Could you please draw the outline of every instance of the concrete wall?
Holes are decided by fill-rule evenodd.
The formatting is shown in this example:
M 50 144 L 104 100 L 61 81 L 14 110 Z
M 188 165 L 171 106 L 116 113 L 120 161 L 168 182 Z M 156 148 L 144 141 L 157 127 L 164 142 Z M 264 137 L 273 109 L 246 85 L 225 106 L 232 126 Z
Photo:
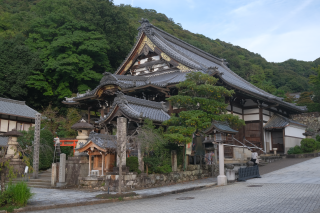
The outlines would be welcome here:
M 234 153 L 233 159 L 236 160 L 243 161 L 247 161 L 247 158 L 250 157 L 251 157 L 251 151 L 246 148 L 244 148 L 234 147 L 233 150 L 233 155 Z
M 79 177 L 86 177 L 88 176 L 89 168 L 89 163 L 88 156 L 78 156 L 74 157 L 68 157 L 68 159 L 66 162 L 66 181 L 67 185 L 78 185 L 79 183 Z

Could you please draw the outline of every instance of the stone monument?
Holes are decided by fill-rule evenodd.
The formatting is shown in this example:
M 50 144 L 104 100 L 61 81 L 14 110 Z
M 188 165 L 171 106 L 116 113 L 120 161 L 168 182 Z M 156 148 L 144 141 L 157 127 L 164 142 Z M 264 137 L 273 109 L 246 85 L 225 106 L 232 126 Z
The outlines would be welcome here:
M 66 154 L 62 153 L 61 155 L 60 153 L 60 157 L 59 172 L 59 182 L 57 183 L 57 187 L 62 187 L 66 185 L 66 177 L 65 179 L 66 175 Z
M 220 186 L 227 185 L 227 178 L 225 174 L 224 173 L 224 147 L 223 142 L 219 142 L 219 176 L 217 178 L 217 185 L 222 185 Z
M 127 119 L 123 117 L 118 117 L 117 120 L 117 152 L 121 152 L 122 154 L 122 167 L 125 167 L 126 165 L 126 152 L 127 134 Z M 117 164 L 119 167 L 118 162 L 120 162 L 119 156 L 117 153 Z
M 172 170 L 173 172 L 177 172 L 177 154 L 176 150 L 172 150 L 171 153 L 171 158 Z

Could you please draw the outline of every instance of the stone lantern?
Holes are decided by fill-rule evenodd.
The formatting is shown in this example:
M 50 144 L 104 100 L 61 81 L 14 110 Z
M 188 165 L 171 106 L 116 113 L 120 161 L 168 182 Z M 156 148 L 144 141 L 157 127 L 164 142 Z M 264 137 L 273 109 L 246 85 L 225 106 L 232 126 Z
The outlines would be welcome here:
M 94 126 L 88 123 L 83 119 L 81 121 L 73 125 L 71 128 L 78 131 L 78 136 L 75 138 L 79 140 L 78 141 L 76 147 L 76 148 L 80 148 L 80 145 L 86 143 L 89 136 L 89 134 L 90 130 L 94 129 Z M 81 154 L 76 149 L 75 154 L 75 156 L 80 156 Z
M 3 136 L 9 136 L 8 146 L 7 153 L 5 156 L 7 158 L 12 157 L 14 154 L 13 160 L 19 160 L 19 153 L 17 151 L 19 143 L 17 141 L 17 137 L 22 136 L 23 134 L 19 132 L 15 129 L 11 129 L 13 130 L 3 134 Z

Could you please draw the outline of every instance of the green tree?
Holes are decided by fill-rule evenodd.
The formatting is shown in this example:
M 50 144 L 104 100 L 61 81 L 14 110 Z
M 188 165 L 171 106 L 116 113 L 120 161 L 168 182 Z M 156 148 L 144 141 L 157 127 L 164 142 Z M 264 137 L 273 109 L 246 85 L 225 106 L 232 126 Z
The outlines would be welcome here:
M 5 97 L 11 98 L 24 97 L 28 95 L 28 89 L 26 85 L 26 80 L 32 71 L 41 68 L 41 62 L 36 52 L 31 52 L 28 46 L 24 45 L 25 38 L 19 34 L 14 38 L 10 39 L 6 39 L 0 38 L 0 96 Z
M 309 79 L 310 79 L 310 82 L 312 86 L 312 90 L 315 96 L 313 99 L 316 103 L 320 104 L 320 65 L 317 67 L 312 69 L 316 72 L 316 75 L 311 75 Z
M 167 99 L 174 106 L 181 109 L 185 109 L 187 111 L 181 111 L 177 117 L 174 113 L 170 119 L 163 123 L 168 126 L 165 136 L 172 142 L 183 144 L 192 142 L 192 134 L 199 132 L 209 127 L 214 120 L 221 121 L 227 121 L 230 125 L 239 127 L 244 125 L 244 121 L 231 114 L 226 114 L 226 107 L 229 105 L 225 103 L 226 97 L 231 97 L 235 92 L 231 90 L 227 90 L 224 86 L 216 86 L 217 80 L 216 78 L 200 72 L 192 72 L 187 74 L 185 82 L 181 82 L 176 86 L 179 90 L 178 94 Z
M 77 92 L 82 92 L 95 87 L 103 72 L 110 71 L 110 65 L 106 54 L 109 47 L 105 36 L 97 32 L 95 28 L 89 24 L 82 21 L 76 21 L 64 14 L 51 14 L 42 19 L 38 18 L 32 23 L 29 33 L 29 37 L 26 42 L 33 50 L 40 49 L 40 57 L 43 62 L 43 70 L 39 71 L 34 71 L 27 82 L 28 86 L 33 87 L 41 91 L 48 96 L 54 96 L 60 98 L 68 97 Z

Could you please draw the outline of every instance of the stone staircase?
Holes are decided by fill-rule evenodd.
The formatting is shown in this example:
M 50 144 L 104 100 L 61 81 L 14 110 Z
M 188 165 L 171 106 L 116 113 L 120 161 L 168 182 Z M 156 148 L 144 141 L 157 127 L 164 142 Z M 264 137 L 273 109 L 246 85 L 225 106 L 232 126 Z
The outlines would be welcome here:
M 26 177 L 17 178 L 12 181 L 14 183 L 20 182 L 21 181 L 25 181 L 29 187 L 42 188 L 51 188 L 51 169 L 44 171 L 39 172 L 39 178 L 37 179 L 33 179 L 32 176 L 33 175 L 32 173 L 27 175 Z

